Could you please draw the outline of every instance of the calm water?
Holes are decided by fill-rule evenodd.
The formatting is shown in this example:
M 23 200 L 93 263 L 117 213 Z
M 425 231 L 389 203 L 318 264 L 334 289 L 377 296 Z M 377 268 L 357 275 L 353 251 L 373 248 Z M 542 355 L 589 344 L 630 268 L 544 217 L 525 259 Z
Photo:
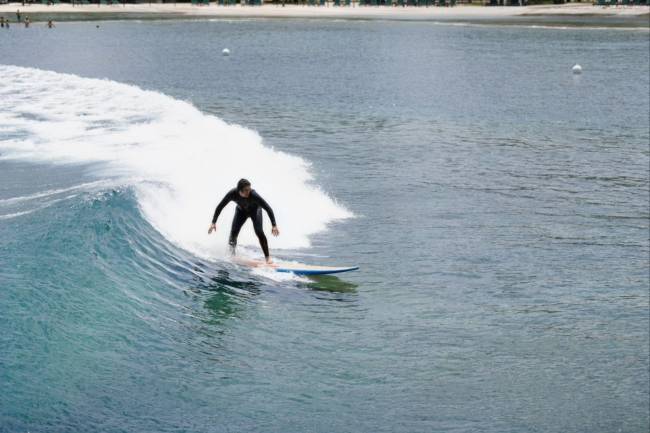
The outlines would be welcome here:
M 223 21 L 64 23 L 54 30 L 13 28 L 0 36 L 0 64 L 0 88 L 0 431 L 5 432 L 618 432 L 649 431 L 649 36 L 647 31 L 454 26 L 419 23 L 243 20 Z M 220 258 L 206 260 L 225 240 L 204 236 L 216 200 L 242 175 L 249 176 L 276 209 L 283 236 L 270 242 L 279 256 L 310 263 L 359 264 L 359 272 L 318 280 L 280 279 L 239 268 Z M 575 62 L 584 66 L 582 77 L 569 73 Z M 257 131 L 261 138 L 213 117 Z

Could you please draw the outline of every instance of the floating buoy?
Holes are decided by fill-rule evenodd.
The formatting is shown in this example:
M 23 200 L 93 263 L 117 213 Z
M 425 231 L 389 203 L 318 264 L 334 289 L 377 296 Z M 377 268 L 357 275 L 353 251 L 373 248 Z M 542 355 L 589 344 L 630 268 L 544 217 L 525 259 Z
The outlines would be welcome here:
M 582 67 L 578 64 L 577 64 L 573 66 L 572 70 L 573 74 L 581 74 L 582 72 Z
M 229 56 L 230 54 L 230 50 L 228 48 L 224 48 L 222 51 L 222 55 L 225 56 Z

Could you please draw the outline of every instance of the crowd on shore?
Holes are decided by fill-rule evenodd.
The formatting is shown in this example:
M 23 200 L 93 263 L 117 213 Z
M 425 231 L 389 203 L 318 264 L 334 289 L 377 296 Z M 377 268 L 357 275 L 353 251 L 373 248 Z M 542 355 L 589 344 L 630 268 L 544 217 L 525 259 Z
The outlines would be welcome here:
M 72 0 L 68 1 L 54 0 L 23 0 L 21 3 L 23 7 L 29 7 L 33 5 L 39 5 L 54 6 L 64 4 L 72 6 L 88 6 L 92 5 L 103 6 L 121 6 L 143 4 L 163 4 L 168 3 L 189 4 L 200 7 L 213 5 L 222 6 L 246 6 L 277 5 L 282 7 L 291 5 L 296 6 L 398 6 L 402 7 L 419 6 L 453 6 L 457 3 L 461 4 L 484 5 L 505 5 L 509 0 L 184 0 L 178 1 L 164 0 L 158 1 L 128 0 Z M 527 4 L 529 0 L 514 0 L 523 5 Z
M 21 0 L 22 6 L 42 5 L 53 6 L 67 3 L 71 6 L 84 6 L 91 5 L 104 6 L 148 4 L 163 4 L 167 3 L 180 4 L 190 4 L 194 6 L 207 6 L 211 5 L 226 6 L 259 6 L 266 4 L 304 6 L 398 6 L 406 7 L 411 6 L 431 6 L 435 5 L 452 6 L 456 4 L 467 4 L 475 6 L 517 6 L 540 5 L 545 4 L 545 0 L 179 0 L 69 0 Z M 649 5 L 650 0 L 554 0 L 553 4 L 583 3 L 608 7 Z
M 133 1 L 117 0 L 74 0 L 64 3 L 58 0 L 25 1 L 26 8 L 16 4 L 4 4 L 0 1 L 0 16 L 4 16 L 0 23 L 4 29 L 15 24 L 29 28 L 35 22 L 45 21 L 47 27 L 54 28 L 54 22 L 45 20 L 70 21 L 104 19 L 165 19 L 202 17 L 243 18 L 315 18 L 338 19 L 423 20 L 487 23 L 497 21 L 501 24 L 542 23 L 549 25 L 602 26 L 638 28 L 647 28 L 649 12 L 647 5 L 650 0 L 585 0 L 562 4 L 529 5 L 540 0 L 192 0 L 176 2 L 172 0 Z M 21 15 L 21 11 L 28 11 L 29 17 Z M 484 7 L 501 5 L 519 7 Z M 14 20 L 15 9 L 19 9 Z M 462 7 L 450 7 L 458 4 Z
M 17 10 L 15 16 L 16 14 L 16 19 L 15 23 L 18 25 L 22 25 L 26 28 L 30 27 L 32 23 L 28 16 L 23 16 L 19 9 Z M 0 28 L 9 29 L 12 23 L 10 18 L 4 16 L 0 16 Z M 48 20 L 46 24 L 47 28 L 54 28 L 55 26 L 53 20 Z
M 101 6 L 121 6 L 128 9 L 133 7 L 139 9 L 143 6 L 157 9 L 167 6 L 191 6 L 200 9 L 204 6 L 256 6 L 271 5 L 284 7 L 291 6 L 342 7 L 374 6 L 395 7 L 452 6 L 458 5 L 481 6 L 555 7 L 565 6 L 570 9 L 574 5 L 578 7 L 615 8 L 638 6 L 646 6 L 650 5 L 650 0 L 62 0 L 21 0 L 22 7 L 35 7 L 39 9 L 44 6 L 48 8 L 60 6 L 67 10 L 82 9 L 86 10 L 85 6 L 97 6 L 96 11 L 98 12 L 102 10 Z M 7 0 L 0 0 L 0 4 L 9 5 Z

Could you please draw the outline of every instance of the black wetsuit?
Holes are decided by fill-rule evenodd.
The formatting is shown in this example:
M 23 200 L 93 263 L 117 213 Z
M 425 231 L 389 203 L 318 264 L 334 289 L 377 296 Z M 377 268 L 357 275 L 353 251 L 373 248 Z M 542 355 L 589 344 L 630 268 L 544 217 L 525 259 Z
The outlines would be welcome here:
M 235 250 L 238 235 L 245 221 L 250 217 L 253 223 L 254 230 L 266 258 L 270 257 L 269 256 L 268 242 L 263 231 L 263 223 L 262 208 L 266 211 L 270 219 L 273 226 L 277 226 L 273 211 L 266 201 L 252 189 L 248 198 L 242 197 L 236 188 L 229 191 L 217 206 L 211 223 L 215 224 L 222 210 L 230 201 L 234 201 L 237 205 L 232 224 L 229 241 L 233 255 Z

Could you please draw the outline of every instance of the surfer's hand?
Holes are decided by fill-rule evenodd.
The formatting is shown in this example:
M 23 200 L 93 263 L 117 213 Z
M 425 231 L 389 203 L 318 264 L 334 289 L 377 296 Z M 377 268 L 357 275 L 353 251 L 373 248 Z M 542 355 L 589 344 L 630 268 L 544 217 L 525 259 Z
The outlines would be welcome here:
M 277 226 L 273 226 L 272 229 L 272 234 L 277 237 L 278 235 L 279 237 L 279 228 L 278 230 Z
M 215 224 L 211 224 L 208 231 L 208 234 L 210 234 L 214 231 L 216 231 L 216 226 Z

